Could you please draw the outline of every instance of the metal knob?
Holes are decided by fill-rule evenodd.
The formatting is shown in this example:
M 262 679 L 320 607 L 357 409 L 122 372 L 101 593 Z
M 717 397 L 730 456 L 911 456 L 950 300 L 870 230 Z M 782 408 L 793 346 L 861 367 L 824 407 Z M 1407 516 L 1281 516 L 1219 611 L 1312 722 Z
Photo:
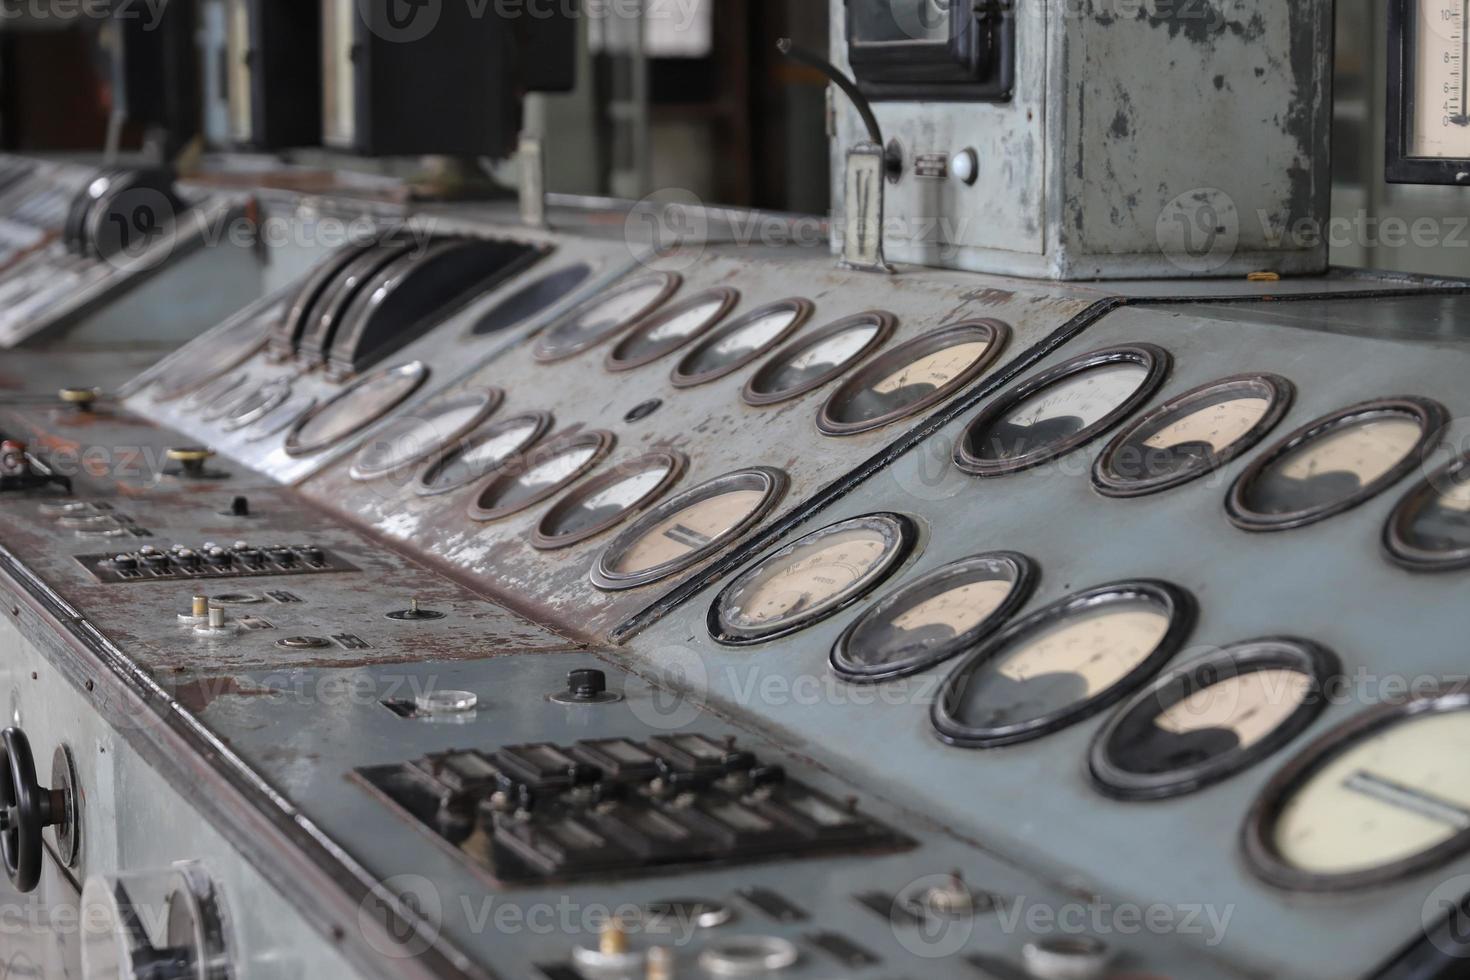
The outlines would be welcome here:
M 216 455 L 213 450 L 202 447 L 179 447 L 166 449 L 166 458 L 173 462 L 179 463 L 183 475 L 190 477 L 203 477 L 205 464 Z
M 99 399 L 101 394 L 100 389 L 92 387 L 64 387 L 57 394 L 62 403 L 74 408 L 79 412 L 88 412 Z

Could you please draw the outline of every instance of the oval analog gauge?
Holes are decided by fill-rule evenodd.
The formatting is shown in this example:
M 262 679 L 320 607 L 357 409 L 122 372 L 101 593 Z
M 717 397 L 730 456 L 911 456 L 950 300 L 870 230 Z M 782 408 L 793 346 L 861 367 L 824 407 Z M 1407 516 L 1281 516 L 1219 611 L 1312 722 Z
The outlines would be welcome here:
M 816 307 L 806 299 L 794 298 L 768 304 L 744 314 L 698 342 L 679 362 L 672 373 L 671 382 L 675 387 L 684 388 L 706 384 L 732 374 L 761 357 L 788 338 L 809 320 Z
M 412 362 L 377 372 L 361 379 L 336 396 L 317 407 L 301 419 L 287 432 L 284 450 L 291 456 L 299 457 L 317 454 L 338 444 L 370 426 L 404 402 L 428 380 L 429 370 L 422 362 Z
M 610 432 L 592 430 L 555 437 L 506 462 L 499 472 L 484 483 L 469 508 L 469 516 L 476 521 L 494 521 L 516 514 L 552 497 L 584 476 L 604 459 L 614 446 L 616 439 Z
M 811 533 L 765 557 L 739 574 L 717 597 L 708 614 L 709 632 L 718 643 L 738 646 L 763 642 L 808 628 L 861 599 L 885 582 L 914 551 L 918 532 L 912 520 L 901 515 L 882 513 L 842 521 Z
M 1234 525 L 1248 531 L 1275 531 L 1304 526 L 1340 514 L 1375 497 L 1409 475 L 1437 441 L 1448 416 L 1443 406 L 1426 399 L 1407 397 L 1361 403 L 1306 424 L 1264 452 L 1234 481 L 1227 500 L 1227 512 Z
M 1082 355 L 1029 378 L 995 397 L 965 430 L 956 447 L 955 460 L 960 469 L 975 476 L 989 477 L 1019 472 L 1055 460 L 1085 446 L 1123 422 L 1156 392 L 1168 373 L 1171 361 L 1167 351 L 1148 343 L 1107 348 Z
M 553 421 L 550 413 L 538 412 L 525 414 L 506 419 L 478 433 L 473 433 L 428 460 L 420 471 L 417 481 L 417 493 L 426 496 L 435 496 L 449 493 L 484 479 L 505 462 L 525 452 L 545 435 Z
M 584 263 L 578 263 L 547 274 L 524 286 L 499 302 L 475 322 L 468 333 L 477 337 L 492 335 L 525 323 L 565 299 L 593 274 L 592 266 Z
M 860 683 L 882 682 L 923 672 L 973 647 L 998 628 L 1025 603 L 1036 581 L 1035 565 L 1025 556 L 1004 551 L 967 558 L 940 568 L 882 598 L 855 620 L 836 641 L 829 660 L 833 669 L 842 679 Z
M 1281 421 L 1291 404 L 1295 390 L 1288 380 L 1274 375 L 1243 375 L 1216 380 L 1175 397 L 1123 429 L 1104 449 L 1093 466 L 1092 481 L 1098 492 L 1111 497 L 1136 497 L 1171 489 L 1217 471 L 1256 445 Z
M 1140 581 L 1103 586 L 1071 595 L 1019 621 L 972 651 L 945 681 L 932 708 L 933 725 L 943 741 L 966 748 L 994 748 L 1038 739 L 1092 716 L 1132 693 L 1178 652 L 1193 625 L 1194 605 L 1188 593 L 1164 582 Z
M 1317 644 L 1293 638 L 1269 638 L 1236 644 L 1172 670 L 1130 699 L 1096 736 L 1090 752 L 1090 767 L 1096 786 L 1107 795 L 1123 800 L 1157 800 L 1185 795 L 1213 785 L 1266 759 L 1305 731 L 1326 706 L 1324 687 L 1340 671 L 1337 657 Z
M 610 350 L 605 361 L 605 368 L 615 372 L 626 371 L 652 363 L 672 353 L 701 336 L 717 325 L 739 301 L 739 292 L 727 287 L 718 287 L 700 293 L 655 314 L 644 321 Z
M 1407 568 L 1417 571 L 1446 571 L 1470 568 L 1470 454 L 1453 460 L 1417 483 L 1397 504 L 1385 527 L 1384 545 L 1393 560 Z
M 244 371 L 220 377 L 202 387 L 189 396 L 183 404 L 192 412 L 197 413 L 212 410 L 217 406 L 233 399 L 237 399 L 247 391 L 246 386 L 250 379 L 250 375 Z
M 163 366 L 152 387 L 152 399 L 158 402 L 174 400 L 228 372 L 232 371 L 261 351 L 267 344 L 271 325 L 284 313 L 284 302 L 277 302 L 262 312 L 244 316 L 208 333 L 181 350 L 176 358 Z
M 500 389 L 490 389 L 441 398 L 391 422 L 371 438 L 359 451 L 348 474 L 355 480 L 368 481 L 400 473 L 418 465 L 431 456 L 456 443 L 487 420 L 501 404 L 504 394 Z
M 552 362 L 566 359 L 589 349 L 640 322 L 659 308 L 677 291 L 683 280 L 677 273 L 662 272 L 627 280 L 590 298 L 546 329 L 533 348 L 533 357 L 539 362 Z
M 840 320 L 778 350 L 753 374 L 743 389 L 742 398 L 751 406 L 766 406 L 796 398 L 831 382 L 876 350 L 890 337 L 898 322 L 892 314 L 881 312 L 867 312 Z
M 1278 887 L 1315 892 L 1338 891 L 1384 885 L 1443 865 L 1470 849 L 1470 694 L 1438 692 L 1407 701 L 1381 705 L 1345 722 L 1307 747 L 1268 783 L 1248 816 L 1242 840 L 1249 865 L 1261 878 Z
M 609 471 L 578 487 L 548 510 L 539 522 L 532 538 L 532 546 L 540 550 L 553 550 L 572 546 L 607 531 L 660 498 L 679 480 L 687 466 L 687 458 L 677 452 L 659 451 L 612 467 Z
M 611 591 L 629 589 L 666 579 L 722 551 L 756 525 L 780 501 L 789 483 L 783 472 L 765 467 L 732 472 L 690 489 L 648 511 L 623 530 L 600 555 L 590 577 L 598 588 Z
M 221 428 L 227 431 L 236 431 L 256 423 L 287 402 L 292 394 L 293 387 L 290 381 L 285 379 L 278 379 L 263 384 L 233 404 Z
M 249 443 L 259 443 L 278 436 L 292 428 L 305 418 L 314 410 L 318 403 L 317 399 L 308 395 L 292 397 L 276 408 L 269 411 L 248 428 L 245 434 L 245 441 Z
M 1011 328 L 1000 321 L 987 319 L 951 325 L 914 339 L 887 352 L 862 367 L 834 391 L 819 413 L 818 429 L 826 435 L 845 436 L 879 428 L 938 405 L 981 376 L 1006 347 Z

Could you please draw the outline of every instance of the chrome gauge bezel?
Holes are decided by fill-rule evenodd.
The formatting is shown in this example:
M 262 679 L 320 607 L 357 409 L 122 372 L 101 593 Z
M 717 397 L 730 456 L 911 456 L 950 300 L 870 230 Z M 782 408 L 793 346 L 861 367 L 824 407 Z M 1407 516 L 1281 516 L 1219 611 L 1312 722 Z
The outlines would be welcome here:
M 439 414 L 463 408 L 472 409 L 472 414 L 456 427 L 436 434 L 436 438 L 423 444 L 415 451 L 399 459 L 386 462 L 372 460 L 371 456 L 379 447 L 371 441 L 360 448 L 349 470 L 349 477 L 360 482 L 368 482 L 392 475 L 412 473 L 426 460 L 443 452 L 446 447 L 455 445 L 493 416 L 503 402 L 505 394 L 502 389 L 491 387 L 454 396 L 440 398 L 412 413 L 418 423 L 427 422 L 432 414 Z M 406 418 L 400 417 L 397 422 L 405 422 Z
M 430 369 L 423 362 L 415 361 L 379 370 L 358 380 L 334 396 L 318 404 L 292 425 L 285 436 L 284 449 L 289 456 L 300 458 L 315 455 L 328 450 L 359 434 L 382 419 L 409 399 L 426 383 L 430 375 Z M 360 418 L 354 427 L 328 441 L 312 443 L 302 443 L 300 434 L 311 422 L 346 399 L 352 397 L 364 389 L 381 383 L 396 375 L 409 377 L 412 381 L 398 396 L 380 406 L 376 415 Z
M 1035 563 L 1024 555 L 1014 552 L 990 552 L 946 564 L 892 591 L 867 609 L 846 628 L 835 642 L 829 656 L 829 664 L 836 675 L 849 683 L 866 684 L 882 683 L 925 672 L 972 648 L 1005 624 L 1030 598 L 1039 574 Z M 875 667 L 859 663 L 850 655 L 854 647 L 862 642 L 864 632 L 879 623 L 891 619 L 933 597 L 968 583 L 1001 579 L 1001 575 L 991 574 L 1003 570 L 1011 588 L 1005 600 L 986 618 L 969 630 L 917 656 Z
M 1149 495 L 1176 488 L 1218 471 L 1257 445 L 1282 421 L 1294 401 L 1295 389 L 1290 381 L 1276 374 L 1242 374 L 1211 381 L 1172 398 L 1123 428 L 1104 448 L 1095 461 L 1092 472 L 1093 487 L 1102 495 L 1115 498 L 1131 498 Z M 1234 391 L 1260 394 L 1269 402 L 1265 413 L 1248 431 L 1229 445 L 1192 465 L 1160 477 L 1135 479 L 1117 473 L 1118 457 L 1135 437 L 1215 396 Z
M 543 552 L 568 548 L 603 534 L 663 497 L 682 477 L 688 467 L 688 459 L 683 453 L 665 450 L 650 453 L 611 467 L 608 471 L 576 487 L 549 508 L 542 516 L 532 534 L 532 547 Z M 641 473 L 662 470 L 664 474 L 658 483 L 634 501 L 609 518 L 574 532 L 557 534 L 555 530 L 557 520 L 578 507 L 592 496 Z
M 261 385 L 232 406 L 227 418 L 221 423 L 221 428 L 225 431 L 231 432 L 246 428 L 260 421 L 286 403 L 294 392 L 291 380 L 284 378 L 279 378 Z
M 1339 755 L 1405 721 L 1428 715 L 1470 710 L 1470 693 L 1461 688 L 1445 688 L 1373 707 L 1325 732 L 1294 757 L 1269 781 L 1253 803 L 1241 830 L 1240 845 L 1247 865 L 1258 878 L 1282 890 L 1312 893 L 1348 892 L 1393 884 L 1442 866 L 1470 851 L 1470 829 L 1463 830 L 1428 850 L 1382 866 L 1336 875 L 1303 870 L 1287 862 L 1273 842 L 1275 824 L 1296 792 Z
M 505 463 L 501 471 L 478 483 L 468 506 L 468 516 L 476 522 L 493 522 L 521 513 L 557 495 L 584 477 L 604 460 L 616 444 L 616 437 L 610 432 L 599 430 L 586 430 L 555 436 L 534 446 Z M 517 503 L 486 507 L 482 502 L 488 497 L 500 499 L 493 491 L 503 491 L 526 473 L 551 460 L 581 448 L 589 448 L 593 452 L 582 464 L 555 483 L 546 487 Z
M 1422 509 L 1442 495 L 1443 491 L 1463 478 L 1470 483 L 1470 453 L 1454 459 L 1420 480 L 1398 501 L 1385 524 L 1383 535 L 1383 547 L 1391 560 L 1410 571 L 1427 572 L 1444 572 L 1470 568 L 1470 546 L 1440 551 L 1423 548 L 1411 543 L 1407 531 Z
M 931 723 L 940 740 L 957 747 L 987 749 L 1014 745 L 1043 738 L 1096 715 L 1132 694 L 1177 654 L 1193 628 L 1196 609 L 1192 594 L 1168 582 L 1141 579 L 1108 584 L 1068 595 L 1014 623 L 973 650 L 947 675 L 931 707 Z M 1114 685 L 1088 699 L 1074 703 L 1040 717 L 993 728 L 978 728 L 963 724 L 955 714 L 955 703 L 976 671 L 1005 652 L 1073 616 L 1089 614 L 1114 603 L 1131 604 L 1141 601 L 1152 605 L 1167 617 L 1168 627 L 1154 649 Z
M 739 647 L 756 645 L 800 632 L 832 617 L 870 595 L 891 578 L 916 551 L 919 541 L 919 527 L 909 516 L 888 512 L 880 512 L 842 520 L 806 534 L 753 562 L 740 571 L 717 595 L 707 614 L 707 624 L 711 637 L 722 645 Z M 859 581 L 833 598 L 814 606 L 797 617 L 771 626 L 750 628 L 731 625 L 727 615 L 732 603 L 742 590 L 765 570 L 788 559 L 796 551 L 829 537 L 856 528 L 876 530 L 884 539 L 886 547 L 882 556 Z
M 600 554 L 591 572 L 592 584 L 605 591 L 621 591 L 640 587 L 669 578 L 700 563 L 727 548 L 763 520 L 784 496 L 790 481 L 783 471 L 767 467 L 758 467 L 725 474 L 691 488 L 643 513 L 617 535 Z M 616 572 L 617 560 L 655 528 L 671 517 L 714 497 L 747 489 L 759 491 L 764 495 L 759 505 L 748 513 L 746 517 L 701 548 L 691 551 L 676 559 L 635 573 Z
M 817 421 L 818 430 L 829 436 L 849 436 L 884 427 L 943 403 L 977 379 L 994 364 L 1009 343 L 1012 329 L 1003 321 L 987 318 L 951 324 L 914 338 L 886 352 L 863 365 L 846 379 L 829 397 L 820 410 Z M 931 393 L 897 409 L 871 419 L 859 421 L 844 421 L 840 416 L 840 406 L 882 379 L 923 358 L 966 342 L 971 338 L 984 339 L 988 345 L 986 351 L 962 371 Z
M 1290 637 L 1269 637 L 1233 644 L 1172 669 L 1130 697 L 1095 735 L 1089 753 L 1089 767 L 1095 788 L 1108 797 L 1126 801 L 1155 801 L 1187 795 L 1224 781 L 1264 761 L 1301 735 L 1326 708 L 1326 687 L 1340 672 L 1340 661 L 1331 651 L 1312 641 Z M 1238 676 L 1270 670 L 1289 670 L 1307 677 L 1310 687 L 1296 710 L 1266 737 L 1248 747 L 1166 773 L 1142 774 L 1118 764 L 1113 748 L 1116 739 L 1136 717 L 1151 720 L 1198 692 Z
M 639 323 L 659 309 L 678 291 L 684 280 L 680 274 L 666 271 L 649 273 L 624 280 L 587 298 L 566 314 L 558 318 L 540 332 L 532 352 L 533 359 L 540 363 L 553 363 L 569 359 L 595 347 Z M 604 329 L 564 344 L 557 343 L 559 330 L 568 329 L 588 313 L 623 294 L 643 289 L 651 284 L 658 286 L 653 299 L 632 315 Z M 570 335 L 576 337 L 580 332 L 571 329 Z
M 753 407 L 764 407 L 793 400 L 824 386 L 851 370 L 879 349 L 892 335 L 897 326 L 897 319 L 893 314 L 881 311 L 868 311 L 843 318 L 781 347 L 768 357 L 747 381 L 742 390 L 742 401 Z M 765 383 L 797 356 L 836 336 L 856 330 L 863 327 L 875 328 L 873 336 L 853 355 L 824 373 L 791 388 L 777 389 L 766 387 Z
M 1413 395 L 1362 402 L 1334 412 L 1307 423 L 1277 442 L 1252 461 L 1231 486 L 1226 501 L 1227 516 L 1236 527 L 1251 532 L 1281 531 L 1310 525 L 1352 510 L 1385 492 L 1411 473 L 1438 441 L 1449 416 L 1445 406 L 1430 399 Z M 1283 514 L 1269 514 L 1255 510 L 1246 502 L 1255 481 L 1272 466 L 1298 449 L 1339 430 L 1371 420 L 1376 417 L 1397 417 L 1409 419 L 1419 426 L 1420 434 L 1413 448 L 1393 467 L 1367 486 L 1350 495 L 1320 506 Z
M 772 350 L 783 344 L 814 316 L 815 306 L 810 300 L 802 298 L 790 298 L 761 306 L 720 327 L 714 332 L 704 337 L 678 362 L 671 375 L 671 384 L 677 388 L 690 388 L 713 382 L 737 372 L 752 363 L 764 357 Z M 766 342 L 743 356 L 712 370 L 692 371 L 693 364 L 702 353 L 755 323 L 783 312 L 790 313 L 791 321 Z
M 496 466 L 502 466 L 529 450 L 543 438 L 553 425 L 553 416 L 547 412 L 528 412 L 499 421 L 480 432 L 472 432 L 428 458 L 423 464 L 415 478 L 415 491 L 419 496 L 432 497 L 450 494 L 485 480 L 491 474 L 484 472 L 475 474 L 457 483 L 443 486 L 434 486 L 431 481 L 448 465 L 481 445 L 517 428 L 526 428 L 529 434 L 520 444 L 504 455 Z
M 1109 432 L 1138 410 L 1152 397 L 1167 378 L 1172 365 L 1171 354 L 1155 344 L 1138 343 L 1110 347 L 1083 354 L 1023 380 L 992 399 L 988 406 L 966 426 L 955 447 L 954 462 L 963 472 L 980 477 L 996 477 L 1029 470 L 1075 452 Z M 1083 373 L 1110 365 L 1128 363 L 1140 365 L 1146 371 L 1138 387 L 1131 395 L 1094 423 L 1066 438 L 1013 458 L 997 460 L 983 458 L 972 451 L 977 435 L 982 435 L 1035 395 Z
M 604 366 L 606 370 L 616 373 L 628 371 L 651 364 L 668 356 L 701 338 L 722 321 L 740 300 L 739 290 L 721 286 L 701 291 L 673 305 L 667 305 L 642 321 L 619 339 L 606 355 Z M 713 306 L 714 310 L 698 327 L 684 335 L 663 342 L 640 354 L 630 355 L 629 350 L 635 343 L 660 327 L 705 306 Z

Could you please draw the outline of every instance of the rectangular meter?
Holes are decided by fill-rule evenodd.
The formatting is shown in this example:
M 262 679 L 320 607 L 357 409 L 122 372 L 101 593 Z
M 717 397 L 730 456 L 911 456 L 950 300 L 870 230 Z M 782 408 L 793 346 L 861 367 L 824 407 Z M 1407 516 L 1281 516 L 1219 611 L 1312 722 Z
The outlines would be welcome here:
M 1014 17 L 1010 0 L 846 0 L 846 15 L 849 61 L 865 95 L 878 101 L 997 101 L 1009 99 L 1014 77 Z
M 1470 30 L 1470 0 L 1391 0 L 1389 11 L 1389 69 L 1387 153 L 1387 180 L 1399 183 L 1470 185 Z

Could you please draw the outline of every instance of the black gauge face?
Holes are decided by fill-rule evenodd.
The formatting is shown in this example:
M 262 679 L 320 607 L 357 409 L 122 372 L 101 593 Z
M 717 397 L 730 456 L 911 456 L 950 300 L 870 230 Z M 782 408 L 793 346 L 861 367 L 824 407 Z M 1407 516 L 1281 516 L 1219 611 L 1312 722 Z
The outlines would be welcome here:
M 1166 351 L 1152 345 L 1140 344 L 1105 349 L 1083 355 L 1028 379 L 996 397 L 967 428 L 956 449 L 956 463 L 963 471 L 980 476 L 997 476 L 1033 468 L 1077 450 L 1116 427 L 1151 397 L 1168 374 L 1170 359 Z
M 538 361 L 551 362 L 570 357 L 597 345 L 639 322 L 662 306 L 679 288 L 682 278 L 674 273 L 655 273 L 623 282 L 586 301 L 547 329 L 537 342 L 533 355 Z
M 709 613 L 709 631 L 718 642 L 729 645 L 744 645 L 762 642 L 799 631 L 825 619 L 869 594 L 897 570 L 914 549 L 917 536 L 912 520 L 896 514 L 877 514 L 843 521 L 813 532 L 764 558 L 738 575 L 719 595 Z
M 1295 758 L 1268 784 L 1247 819 L 1243 840 L 1248 861 L 1258 875 L 1278 887 L 1309 891 L 1336 891 L 1379 886 L 1439 867 L 1470 850 L 1470 694 L 1445 692 L 1372 709 L 1330 731 Z
M 834 380 L 880 347 L 893 332 L 897 321 L 890 313 L 868 312 L 841 320 L 783 348 L 771 356 L 748 381 L 741 395 L 748 405 L 761 406 L 787 401 L 818 388 Z
M 503 400 L 503 392 L 497 388 L 442 399 L 395 420 L 375 435 L 359 452 L 350 470 L 352 479 L 367 481 L 394 474 L 415 466 L 462 438 L 492 415 Z
M 254 424 L 264 418 L 287 401 L 290 397 L 293 389 L 289 381 L 281 379 L 261 385 L 232 405 L 227 418 L 222 427 L 228 431 L 235 431 Z
M 1447 418 L 1447 411 L 1436 402 L 1417 398 L 1401 398 L 1362 403 L 1307 424 L 1263 453 L 1233 484 L 1226 506 L 1231 521 L 1243 529 L 1255 531 L 1281 530 L 1310 524 L 1346 511 L 1380 494 L 1408 475 L 1434 445 Z
M 419 473 L 418 493 L 428 496 L 449 493 L 484 479 L 505 462 L 522 454 L 538 441 L 550 428 L 553 419 L 546 413 L 530 413 L 503 420 L 480 433 L 468 435 L 455 446 L 431 459 Z
M 237 367 L 262 349 L 268 340 L 270 326 L 283 314 L 282 304 L 278 304 L 258 315 L 243 318 L 189 345 L 154 383 L 154 399 L 160 402 L 178 398 L 190 391 Z
M 553 496 L 580 479 L 605 458 L 615 444 L 615 436 L 605 431 L 588 431 L 552 439 L 507 462 L 499 473 L 486 482 L 470 506 L 470 517 L 480 521 L 498 520 L 520 512 Z
M 606 359 L 605 366 L 612 371 L 628 370 L 654 362 L 681 348 L 716 326 L 729 312 L 739 300 L 739 292 L 726 287 L 719 287 L 698 294 L 649 318 L 613 347 Z
M 1470 567 L 1470 456 L 1461 456 L 1420 481 L 1396 506 L 1385 528 L 1384 541 L 1388 552 L 1395 561 L 1413 570 L 1430 571 L 1447 571 Z
M 741 369 L 783 342 L 809 320 L 814 310 L 814 304 L 804 299 L 789 299 L 761 307 L 743 315 L 699 342 L 675 367 L 671 380 L 676 387 L 691 387 L 708 383 L 727 376 Z
M 1169 401 L 1120 432 L 1101 453 L 1093 468 L 1093 484 L 1100 493 L 1115 497 L 1141 496 L 1177 487 L 1214 472 L 1253 447 L 1277 425 L 1290 407 L 1294 390 L 1286 379 L 1273 375 L 1254 375 L 1226 378 L 1203 385 Z
M 1156 582 L 1132 582 L 1096 588 L 1065 598 L 1023 619 L 969 654 L 945 682 L 932 712 L 935 729 L 946 742 L 963 747 L 990 748 L 1025 742 L 1047 735 L 1094 715 L 1138 688 L 1179 650 L 1193 624 L 1193 604 L 1188 594 L 1173 586 Z
M 341 442 L 377 421 L 412 395 L 428 379 L 429 369 L 419 361 L 381 371 L 362 379 L 334 398 L 318 407 L 297 423 L 287 435 L 285 449 L 291 456 L 306 456 L 321 452 Z
M 881 427 L 937 405 L 979 377 L 1004 349 L 1011 329 L 999 320 L 985 320 L 948 326 L 904 344 L 871 361 L 841 385 L 822 408 L 817 425 L 824 434 L 837 436 L 854 434 Z
M 600 556 L 591 576 L 595 585 L 605 590 L 629 589 L 659 581 L 691 567 L 726 548 L 753 527 L 772 509 L 784 493 L 789 481 L 780 470 L 757 468 L 727 474 L 684 492 L 638 518 L 615 538 Z
M 579 263 L 548 274 L 527 285 L 500 302 L 476 322 L 470 332 L 475 336 L 491 335 L 524 323 L 561 301 L 586 280 L 594 272 L 590 265 Z
M 970 648 L 998 628 L 1027 600 L 1035 581 L 1034 565 L 1024 556 L 1013 553 L 991 553 L 949 564 L 887 595 L 862 614 L 838 639 L 831 654 L 831 664 L 836 674 L 852 682 L 879 682 L 912 675 L 929 669 Z
M 1091 769 L 1096 785 L 1107 795 L 1126 800 L 1152 800 L 1181 796 L 1215 784 L 1267 758 L 1302 733 L 1325 708 L 1324 687 L 1340 668 L 1335 656 L 1316 644 L 1292 638 L 1269 638 L 1234 645 L 1188 663 L 1164 675 L 1128 701 L 1098 734 L 1091 749 Z
M 538 524 L 532 540 L 533 546 L 544 551 L 568 547 L 605 532 L 662 497 L 681 478 L 688 461 L 682 454 L 672 452 L 655 452 L 617 466 L 607 473 L 577 488 L 549 509 Z

